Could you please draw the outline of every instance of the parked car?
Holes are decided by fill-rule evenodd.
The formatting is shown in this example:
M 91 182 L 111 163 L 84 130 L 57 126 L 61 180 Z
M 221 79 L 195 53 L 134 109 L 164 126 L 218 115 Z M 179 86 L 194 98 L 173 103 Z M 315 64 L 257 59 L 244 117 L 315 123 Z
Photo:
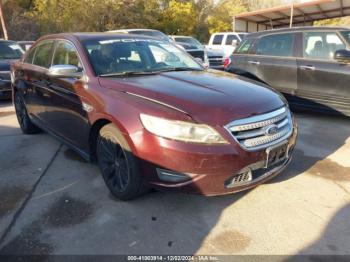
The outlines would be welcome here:
M 209 63 L 209 67 L 213 69 L 222 70 L 224 69 L 224 54 L 222 51 L 218 50 L 211 50 L 206 48 L 208 56 Z
M 17 41 L 17 44 L 21 46 L 21 48 L 25 51 L 29 50 L 31 46 L 34 42 L 35 41 Z
M 218 50 L 223 52 L 224 56 L 224 58 L 228 57 L 232 54 L 235 49 L 239 44 L 239 43 L 249 34 L 245 33 L 227 32 L 224 32 L 220 33 L 215 33 L 211 35 L 207 48 L 210 50 Z
M 349 90 L 350 76 L 350 30 L 346 28 L 316 27 L 302 27 L 296 28 L 267 31 L 251 34 L 246 38 L 231 57 L 231 63 L 227 70 L 265 83 L 283 93 L 294 107 L 329 112 L 339 112 L 350 117 L 350 94 Z
M 186 52 L 190 54 L 192 57 L 200 59 L 205 66 L 209 66 L 208 56 L 207 51 L 206 51 L 204 46 L 196 39 L 194 37 L 188 36 L 170 35 L 172 36 L 168 36 L 177 44 L 180 45 L 184 48 Z
M 23 59 L 13 65 L 13 93 L 18 121 L 23 132 L 29 134 L 45 130 L 75 150 L 88 160 L 97 161 L 106 185 L 114 196 L 124 200 L 136 197 L 147 187 L 184 191 L 209 195 L 225 194 L 248 189 L 266 181 L 281 172 L 290 161 L 297 133 L 296 124 L 282 95 L 269 88 L 221 71 L 206 69 L 185 52 L 166 42 L 143 36 L 102 33 L 71 33 L 43 37 L 35 43 Z
M 16 60 L 20 59 L 24 52 L 21 48 L 16 42 L 12 41 L 0 40 L 0 99 L 6 99 L 11 98 L 11 83 L 10 64 Z
M 112 33 L 118 33 L 131 34 L 140 35 L 144 35 L 157 38 L 167 42 L 173 42 L 173 40 L 168 36 L 162 32 L 158 30 L 150 29 L 122 29 L 118 30 L 112 30 L 107 32 Z

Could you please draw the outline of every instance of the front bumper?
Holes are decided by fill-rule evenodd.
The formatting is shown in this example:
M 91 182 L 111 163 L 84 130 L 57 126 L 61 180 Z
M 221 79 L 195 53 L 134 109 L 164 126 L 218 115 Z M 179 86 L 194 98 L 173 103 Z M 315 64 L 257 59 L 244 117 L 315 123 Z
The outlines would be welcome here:
M 11 86 L 11 81 L 9 80 L 4 80 L 0 79 L 0 98 L 10 98 L 11 96 L 12 91 Z
M 264 149 L 259 151 L 249 152 L 243 149 L 234 141 L 227 145 L 217 145 L 213 146 L 188 144 L 159 138 L 145 132 L 137 153 L 140 159 L 142 171 L 146 178 L 152 186 L 162 190 L 202 194 L 205 195 L 219 195 L 237 192 L 249 189 L 258 185 L 274 177 L 282 171 L 288 164 L 291 160 L 294 147 L 296 142 L 297 132 L 297 127 L 294 121 L 293 132 L 290 137 L 286 140 L 289 146 L 289 152 L 288 156 L 284 162 L 272 168 L 265 169 L 266 154 Z M 160 179 L 158 170 L 168 170 L 176 174 L 185 174 L 190 178 L 183 182 L 166 182 Z M 228 182 L 240 173 L 240 171 L 248 168 L 252 168 L 253 172 L 252 180 L 245 183 L 239 183 L 233 186 L 228 186 Z

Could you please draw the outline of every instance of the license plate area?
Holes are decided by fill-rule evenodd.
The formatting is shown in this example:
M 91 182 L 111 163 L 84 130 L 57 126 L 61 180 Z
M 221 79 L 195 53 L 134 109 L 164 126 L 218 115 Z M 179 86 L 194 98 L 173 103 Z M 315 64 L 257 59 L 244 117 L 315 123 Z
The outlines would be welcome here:
M 285 142 L 285 143 L 277 145 L 277 146 L 267 148 L 266 151 L 266 163 L 265 167 L 268 168 L 286 160 L 288 156 L 288 151 L 289 147 L 288 146 L 288 142 Z

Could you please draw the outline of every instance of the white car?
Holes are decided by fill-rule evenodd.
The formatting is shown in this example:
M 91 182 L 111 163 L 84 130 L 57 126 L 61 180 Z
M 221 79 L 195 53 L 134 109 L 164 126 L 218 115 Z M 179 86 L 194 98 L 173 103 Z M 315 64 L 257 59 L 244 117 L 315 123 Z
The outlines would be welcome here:
M 247 33 L 226 32 L 221 32 L 223 33 L 215 33 L 211 35 L 207 48 L 210 50 L 219 50 L 223 52 L 224 56 L 225 57 L 229 57 L 233 52 L 238 45 L 244 38 L 247 34 Z

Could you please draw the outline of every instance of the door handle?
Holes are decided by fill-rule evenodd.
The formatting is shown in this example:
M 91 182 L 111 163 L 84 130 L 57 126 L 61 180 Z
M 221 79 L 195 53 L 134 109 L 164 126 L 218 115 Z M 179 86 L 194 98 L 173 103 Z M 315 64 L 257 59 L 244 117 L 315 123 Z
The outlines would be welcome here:
M 259 65 L 261 63 L 258 61 L 248 61 L 248 63 L 256 65 Z
M 299 66 L 300 69 L 305 70 L 312 70 L 312 71 L 316 69 L 314 68 L 316 67 L 312 66 L 306 65 L 308 66 Z

